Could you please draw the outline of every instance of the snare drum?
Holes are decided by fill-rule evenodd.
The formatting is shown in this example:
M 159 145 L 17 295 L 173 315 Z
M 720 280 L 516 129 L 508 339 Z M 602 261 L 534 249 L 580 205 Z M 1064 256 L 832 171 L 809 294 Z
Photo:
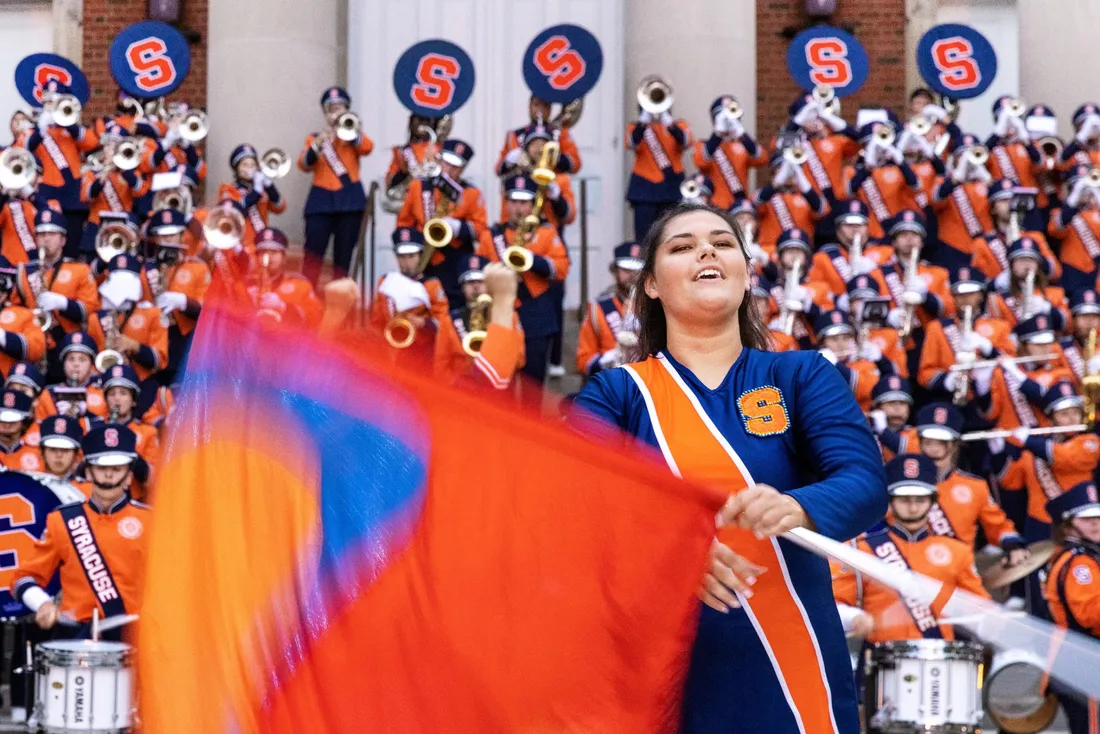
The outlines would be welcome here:
M 941 734 L 970 734 L 977 731 L 982 719 L 980 684 L 983 661 L 983 648 L 978 644 L 927 639 L 879 643 L 872 652 L 872 695 L 869 699 L 870 730 L 893 734 L 907 734 L 911 732 L 935 732 Z
M 92 732 L 96 734 L 116 734 L 130 731 L 132 719 L 132 647 L 126 643 L 95 641 L 72 640 L 47 642 L 37 645 L 35 659 L 36 685 L 36 719 L 47 734 L 61 734 L 71 732 Z
M 1046 730 L 1053 722 L 1058 712 L 1058 702 L 1054 695 L 1046 692 L 1045 661 L 1036 655 L 1020 650 L 1007 650 L 994 655 L 982 691 L 984 707 L 999 730 L 1013 734 L 1030 734 Z

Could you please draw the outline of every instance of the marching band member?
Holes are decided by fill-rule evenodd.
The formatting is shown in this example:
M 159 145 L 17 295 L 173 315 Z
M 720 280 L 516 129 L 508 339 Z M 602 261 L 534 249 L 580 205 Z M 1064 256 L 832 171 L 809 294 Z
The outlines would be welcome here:
M 881 460 L 857 406 L 833 367 L 813 353 L 777 354 L 766 352 L 766 331 L 749 304 L 749 258 L 729 216 L 719 210 L 681 205 L 653 225 L 642 248 L 646 258 L 639 279 L 640 352 L 647 360 L 596 374 L 576 398 L 570 420 L 580 429 L 623 441 L 606 423 L 626 431 L 638 441 L 661 450 L 668 464 L 686 479 L 725 487 L 733 496 L 720 514 L 718 534 L 699 593 L 703 603 L 682 706 L 681 731 L 858 731 L 857 708 L 849 658 L 835 607 L 829 600 L 828 563 L 774 536 L 794 527 L 811 527 L 831 538 L 849 538 L 873 523 L 885 513 Z M 774 486 L 755 483 L 754 476 L 766 476 Z
M 1079 386 L 1087 375 L 1100 374 L 1100 359 L 1096 359 L 1100 354 L 1100 341 L 1094 344 L 1094 353 L 1087 360 L 1090 338 L 1094 331 L 1100 330 L 1100 297 L 1096 290 L 1090 288 L 1078 291 L 1071 296 L 1071 308 L 1073 329 L 1072 333 L 1061 338 L 1058 345 L 1062 353 L 1062 362 L 1072 370 Z
M 30 309 L 13 303 L 11 298 L 16 288 L 19 270 L 0 255 L 0 317 L 0 374 L 7 374 L 15 363 L 24 360 L 37 362 L 46 355 L 46 342 L 44 333 L 36 321 L 34 313 Z
M 28 113 L 20 109 L 18 109 L 13 112 L 9 122 L 9 127 L 12 137 L 12 143 L 8 146 L 4 146 L 0 145 L 0 150 L 12 147 L 25 147 L 26 138 L 29 136 L 36 126 Z
M 988 195 L 993 229 L 973 240 L 971 265 L 980 270 L 990 279 L 995 279 L 1008 269 L 1008 248 L 1017 240 L 1025 236 L 1033 240 L 1038 244 L 1042 257 L 1046 260 L 1051 279 L 1056 280 L 1062 276 L 1062 266 L 1051 250 L 1042 232 L 1023 229 L 1023 218 L 1019 210 L 1028 194 L 1010 179 L 1000 179 L 993 184 Z M 1008 276 L 1002 276 L 1000 281 L 996 281 L 997 287 L 1004 287 Z
M 108 413 L 102 392 L 95 383 L 96 374 L 94 364 L 97 353 L 96 343 L 87 332 L 79 331 L 64 336 L 59 346 L 59 360 L 62 366 L 62 382 L 48 385 L 37 401 L 36 417 L 41 418 L 54 414 L 65 414 L 79 417 L 89 414 L 105 419 Z
M 913 400 L 909 381 L 896 375 L 883 375 L 873 388 L 871 398 L 870 424 L 880 444 L 884 461 L 888 461 L 900 454 L 910 453 L 912 448 L 916 446 L 918 439 L 916 428 L 908 424 L 913 404 Z
M 562 329 L 555 301 L 549 291 L 551 280 L 563 281 L 568 274 L 569 262 L 565 248 L 554 228 L 544 223 L 529 234 L 527 242 L 520 242 L 516 238 L 524 219 L 533 213 L 537 187 L 533 180 L 527 176 L 514 176 L 504 181 L 508 210 L 508 221 L 493 225 L 480 244 L 478 254 L 494 262 L 503 262 L 506 249 L 514 244 L 524 247 L 532 254 L 532 267 L 521 274 L 518 312 L 525 339 L 526 360 L 524 373 L 539 383 L 544 382 L 548 366 L 553 335 Z
M 123 170 L 116 167 L 113 161 L 119 143 L 131 137 L 123 128 L 109 125 L 103 139 L 103 167 L 101 171 L 87 170 L 82 174 L 81 198 L 89 207 L 88 219 L 80 242 L 80 251 L 85 258 L 94 258 L 96 238 L 100 227 L 101 217 L 104 212 L 118 213 L 122 212 L 129 213 L 133 211 L 135 201 L 148 190 L 149 180 L 141 177 L 136 170 Z
M 86 503 L 64 505 L 48 514 L 45 533 L 30 557 L 21 559 L 11 593 L 35 613 L 35 621 L 42 629 L 50 629 L 62 623 L 61 633 L 67 637 L 88 638 L 94 609 L 98 609 L 103 619 L 140 611 L 144 580 L 144 561 L 147 538 L 146 525 L 151 519 L 149 507 L 131 499 L 128 489 L 136 452 L 134 434 L 124 427 L 103 424 L 84 436 L 82 447 L 92 488 L 90 499 Z M 62 602 L 55 602 L 44 589 L 54 574 L 60 572 Z M 106 632 L 104 638 L 120 639 L 121 629 Z M 74 623 L 82 626 L 65 628 Z
M 522 141 L 533 126 L 551 126 L 554 131 L 554 139 L 560 144 L 560 155 L 556 169 L 558 173 L 575 174 L 580 171 L 582 163 L 578 147 L 572 137 L 568 126 L 564 126 L 551 119 L 552 104 L 532 94 L 529 101 L 529 123 L 523 127 L 512 130 L 508 132 L 501 150 L 495 170 L 497 175 L 502 178 L 519 173 L 513 170 L 520 161 L 524 152 Z
M 524 365 L 523 338 L 514 306 L 518 289 L 518 281 L 513 272 L 502 263 L 491 263 L 479 256 L 473 255 L 468 258 L 466 271 L 459 275 L 464 297 L 464 305 L 451 311 L 450 318 L 454 329 L 441 329 L 435 352 L 435 374 L 443 376 L 445 380 L 455 382 L 467 376 L 476 375 L 497 390 L 507 389 L 512 383 L 513 375 Z M 476 357 L 471 357 L 464 349 L 464 338 L 476 331 L 484 331 L 484 339 L 478 348 Z M 477 316 L 479 308 L 485 308 L 477 300 L 486 295 L 492 300 L 487 310 Z
M 47 207 L 49 203 L 37 192 L 33 185 L 29 184 L 17 191 L 11 190 L 0 190 L 0 254 L 14 264 L 24 263 L 37 257 L 33 225 L 38 211 Z
M 54 414 L 43 419 L 38 423 L 39 447 L 44 472 L 58 479 L 73 483 L 79 466 L 81 445 L 85 432 L 80 420 L 72 417 Z
M 416 229 L 422 233 L 428 220 L 435 218 L 445 219 L 453 235 L 449 245 L 434 251 L 425 271 L 426 276 L 437 278 L 443 287 L 448 299 L 461 302 L 461 290 L 458 280 L 465 261 L 474 251 L 481 238 L 488 229 L 485 198 L 480 190 L 461 176 L 475 153 L 465 141 L 449 138 L 443 146 L 439 161 L 441 173 L 432 179 L 413 179 L 409 184 L 405 202 L 397 216 L 396 227 Z
M 735 116 L 730 107 L 737 104 L 734 96 L 724 95 L 711 102 L 710 113 L 713 125 L 713 134 L 706 140 L 695 141 L 693 148 L 693 161 L 697 168 L 712 184 L 712 199 L 708 203 L 727 210 L 733 203 L 734 198 L 749 191 L 749 169 L 767 166 L 767 152 L 746 132 L 739 115 Z
M 25 361 L 15 363 L 8 372 L 3 384 L 3 388 L 9 388 L 26 393 L 33 401 L 37 400 L 45 386 L 45 379 L 41 372 L 34 363 Z
M 869 532 L 859 538 L 857 547 L 902 571 L 913 571 L 944 583 L 945 589 L 930 606 L 867 578 L 857 579 L 855 570 L 843 566 L 833 577 L 833 590 L 837 603 L 863 609 L 873 629 L 866 639 L 871 643 L 928 638 L 954 640 L 954 626 L 937 621 L 954 590 L 958 589 L 989 599 L 974 569 L 974 556 L 971 548 L 956 538 L 935 534 L 930 527 L 929 516 L 937 499 L 937 466 L 927 455 L 901 454 L 886 464 L 891 522 L 884 528 Z
M 786 133 L 800 133 L 807 145 L 802 146 L 807 158 L 801 167 L 818 195 L 827 198 L 830 191 L 836 192 L 844 190 L 844 162 L 860 152 L 858 133 L 826 105 L 821 104 L 812 94 L 804 94 L 795 99 L 788 108 L 790 120 L 785 129 Z M 772 143 L 772 151 L 778 151 L 778 140 Z
M 833 221 L 835 242 L 823 246 L 814 254 L 809 279 L 826 283 L 835 297 L 847 292 L 847 285 L 855 276 L 869 273 L 888 260 L 892 253 L 886 248 L 870 248 L 868 236 L 868 212 L 865 204 L 858 200 L 849 200 L 836 203 Z M 880 249 L 886 252 L 886 258 L 880 262 L 876 259 Z M 853 247 L 857 243 L 859 249 Z
M 132 496 L 141 499 L 147 496 L 147 489 L 150 485 L 152 468 L 157 464 L 160 452 L 158 433 L 154 427 L 141 423 L 135 412 L 142 389 L 135 372 L 129 365 L 122 364 L 111 367 L 102 377 L 100 384 L 108 410 L 108 424 L 124 426 L 134 433 L 137 456 L 132 464 L 133 480 L 130 490 Z
M 921 215 L 914 210 L 904 210 L 886 224 L 894 256 L 870 274 L 891 298 L 893 304 L 887 321 L 905 338 L 921 329 L 930 321 L 954 314 L 954 305 L 949 296 L 949 274 L 944 268 L 927 263 L 921 257 L 927 233 Z
M 1096 287 L 1097 272 L 1096 263 L 1100 258 L 1100 203 L 1097 192 L 1100 191 L 1092 182 L 1089 167 L 1079 166 L 1070 170 L 1067 180 L 1068 193 L 1061 206 L 1051 210 L 1047 233 L 1061 244 L 1059 256 L 1062 264 L 1062 284 L 1066 291 L 1071 293 L 1079 289 Z
M 1038 174 L 1041 169 L 1042 155 L 1032 140 L 1023 116 L 1015 114 L 1010 103 L 1018 103 L 1017 99 L 1003 94 L 994 101 L 992 109 L 993 118 L 995 122 L 993 133 L 985 142 L 989 155 L 987 166 L 994 179 L 1007 179 L 1012 180 L 1022 187 L 1038 190 L 1039 185 Z
M 565 173 L 557 172 L 554 180 L 548 185 L 542 211 L 537 212 L 543 220 L 555 227 L 560 237 L 564 237 L 564 226 L 575 221 L 577 214 L 575 198 L 572 188 L 570 176 Z M 552 135 L 546 127 L 535 126 L 523 137 L 523 147 L 530 161 L 537 162 L 542 154 L 546 143 L 552 141 Z
M 194 171 L 198 182 L 206 181 L 207 163 L 197 143 L 183 137 L 180 130 L 180 124 L 191 109 L 189 105 L 181 102 L 173 116 L 169 118 L 166 131 L 154 150 L 152 158 L 153 166 L 149 173 L 167 172 L 176 170 L 181 167 L 187 167 Z
M 408 141 L 405 145 L 392 147 L 393 157 L 385 178 L 385 187 L 389 189 L 399 186 L 409 179 L 411 170 L 422 166 L 434 152 L 430 134 L 425 128 L 434 131 L 439 122 L 439 118 L 428 118 L 413 113 L 409 115 L 408 132 Z
M 654 221 L 680 201 L 680 186 L 684 179 L 683 154 L 693 143 L 693 137 L 687 122 L 683 120 L 674 120 L 669 111 L 661 112 L 656 118 L 648 111 L 640 110 L 638 122 L 628 124 L 625 135 L 625 148 L 634 151 L 635 159 L 626 197 L 633 210 L 635 240 L 641 241 Z
M 83 232 L 84 223 L 88 216 L 88 206 L 81 198 L 81 156 L 99 147 L 99 137 L 79 123 L 64 128 L 54 123 L 54 102 L 59 96 L 71 94 L 71 89 L 51 79 L 42 90 L 44 103 L 35 128 L 25 140 L 25 146 L 36 158 L 42 171 L 37 190 L 45 199 L 58 201 L 65 218 L 68 250 L 66 254 L 76 257 Z
M 147 241 L 154 249 L 151 262 L 145 263 L 146 300 L 153 301 L 168 322 L 168 362 L 157 378 L 164 384 L 172 384 L 189 348 L 206 293 L 211 281 L 211 272 L 206 263 L 197 257 L 183 255 L 186 218 L 183 212 L 171 209 L 164 209 L 154 213 L 147 223 Z
M 971 135 L 963 135 L 954 154 L 954 162 L 948 166 L 947 174 L 933 196 L 932 207 L 937 217 L 940 246 L 936 254 L 937 263 L 949 269 L 969 264 L 971 259 L 971 245 L 974 240 L 992 229 L 993 223 L 989 216 L 988 193 L 992 178 L 985 166 L 985 158 L 988 154 L 978 147 L 978 141 Z
M 143 382 L 168 364 L 168 336 L 161 311 L 157 306 L 142 298 L 141 261 L 133 255 L 121 254 L 113 257 L 108 265 L 106 281 L 100 286 L 101 310 L 89 315 L 88 332 L 103 349 L 112 349 L 122 353 L 132 365 Z
M 1045 595 L 1052 620 L 1061 627 L 1095 638 L 1100 638 L 1100 500 L 1095 482 L 1087 481 L 1074 486 L 1065 493 L 1050 500 L 1045 507 L 1056 526 L 1057 549 L 1046 578 Z M 1095 734 L 1100 726 L 1100 706 L 1094 697 L 1082 702 L 1080 698 L 1056 685 L 1055 690 L 1068 720 L 1070 734 Z
M 779 317 L 785 322 L 780 325 L 780 330 L 791 335 L 804 348 L 813 348 L 814 336 L 811 328 L 820 313 L 833 309 L 835 305 L 827 287 L 823 282 L 809 280 L 807 274 L 811 253 L 808 235 L 801 230 L 795 229 L 781 233 L 776 244 L 776 261 L 765 266 L 765 274 L 773 277 L 772 295 L 776 303 L 781 305 Z
M 880 369 L 893 370 L 889 362 L 881 359 L 881 352 L 877 362 L 865 358 L 861 352 L 857 343 L 855 333 L 847 314 L 843 311 L 834 309 L 820 314 L 815 321 L 815 331 L 820 353 L 837 368 L 864 411 L 869 410 L 872 390 L 879 380 L 882 373 Z
M 1023 539 L 1003 510 L 993 499 L 988 482 L 980 477 L 963 471 L 958 468 L 964 419 L 961 409 L 949 403 L 932 403 L 923 407 L 917 414 L 916 426 L 920 453 L 934 461 L 937 469 L 937 497 L 929 516 L 929 528 L 935 534 L 956 538 L 974 551 L 979 524 L 988 543 L 1001 548 L 1006 554 L 1006 565 L 1011 566 L 1023 561 L 1028 555 Z
M 946 112 L 935 104 L 929 105 L 921 116 L 930 125 L 927 132 L 916 129 L 912 119 L 902 128 L 897 138 L 897 147 L 904 155 L 906 162 L 917 178 L 918 186 L 903 193 L 903 208 L 911 208 L 921 210 L 931 221 L 933 217 L 931 205 L 939 179 L 947 173 L 943 161 L 935 152 L 935 141 L 937 136 L 945 134 L 941 121 L 946 116 Z
M 955 316 L 930 321 L 925 327 L 925 337 L 921 348 L 917 382 L 937 400 L 955 400 L 964 401 L 969 394 L 968 382 L 970 374 L 950 371 L 960 353 L 973 354 L 979 359 L 995 357 L 998 353 L 1015 355 L 1016 347 L 1012 340 L 1011 326 L 1006 321 L 987 317 L 984 306 L 986 282 L 980 271 L 967 267 L 960 267 L 952 274 L 951 293 Z
M 767 327 L 766 340 L 771 351 L 777 352 L 794 351 L 800 351 L 800 344 L 794 337 L 783 332 L 783 323 L 778 317 L 779 309 L 772 294 L 775 288 L 771 280 L 754 269 L 750 274 L 750 307 L 754 310 L 755 316 L 765 323 Z
M 307 255 L 302 267 L 303 274 L 316 286 L 330 239 L 333 243 L 333 272 L 336 279 L 348 273 L 354 248 L 359 237 L 367 198 L 360 180 L 359 159 L 370 154 L 374 147 L 372 140 L 359 130 L 355 140 L 347 141 L 337 137 L 336 128 L 342 116 L 349 112 L 351 100 L 347 92 L 339 87 L 331 87 L 322 94 L 321 102 L 326 124 L 321 132 L 308 135 L 298 162 L 300 170 L 313 174 L 313 182 L 305 205 L 306 235 L 305 247 Z
M 450 312 L 449 300 L 439 280 L 433 277 L 426 277 L 419 268 L 424 255 L 424 244 L 421 230 L 405 227 L 398 227 L 392 234 L 395 258 L 399 274 L 424 286 L 431 318 L 438 323 L 447 318 Z M 380 331 L 395 314 L 386 299 L 374 299 L 371 311 L 371 322 Z M 379 289 L 388 276 L 383 276 L 378 282 Z
M 614 257 L 610 267 L 614 280 L 614 287 L 590 303 L 580 329 L 576 361 L 577 372 L 589 378 L 601 370 L 616 367 L 623 363 L 624 347 L 629 351 L 638 331 L 638 326 L 630 302 L 638 281 L 638 276 L 644 262 L 641 256 L 640 245 L 632 242 L 619 244 L 614 250 Z
M 813 232 L 815 222 L 828 213 L 829 206 L 826 197 L 818 195 L 801 167 L 789 160 L 782 152 L 771 157 L 772 181 L 756 191 L 752 198 L 757 207 L 759 222 L 756 244 L 762 247 L 770 254 L 774 252 L 778 237 L 782 232 L 793 229 L 799 229 L 805 232 Z
M 881 238 L 884 234 L 884 225 L 914 200 L 915 193 L 920 191 L 920 182 L 907 162 L 901 149 L 894 144 L 896 132 L 891 124 L 884 122 L 866 124 L 860 131 L 860 141 L 866 146 L 863 155 L 854 168 L 854 172 L 847 184 L 847 195 L 852 198 L 858 198 L 866 204 L 870 213 L 868 231 L 871 238 Z
M 908 378 L 909 374 L 906 354 L 898 331 L 887 323 L 889 299 L 883 296 L 878 282 L 868 275 L 858 275 L 848 282 L 846 297 L 838 298 L 838 307 L 843 307 L 846 301 L 849 314 L 856 331 L 860 357 L 875 362 L 884 359 L 890 363 L 891 369 L 885 371 Z
M 37 447 L 29 445 L 24 439 L 33 422 L 32 408 L 33 400 L 23 392 L 6 387 L 0 394 L 0 465 L 14 471 L 42 471 L 41 458 Z
M 1043 256 L 1040 244 L 1029 237 L 1023 237 L 1010 245 L 1007 256 L 1009 265 L 1006 278 L 1001 278 L 1005 286 L 989 296 L 988 311 L 991 316 L 1003 320 L 1012 325 L 1035 314 L 1049 315 L 1053 330 L 1062 332 L 1069 322 L 1070 315 L 1064 291 L 1061 287 L 1050 285 L 1049 261 Z
M 275 228 L 267 228 L 258 233 L 254 263 L 255 272 L 254 281 L 248 288 L 248 292 L 261 310 L 278 314 L 280 318 L 311 328 L 319 326 L 324 310 L 324 304 L 316 294 L 313 285 L 303 274 L 288 272 L 284 268 L 288 242 L 284 232 Z M 179 279 L 179 272 L 175 277 Z
M 234 149 L 230 158 L 230 165 L 234 174 L 234 182 L 220 184 L 217 194 L 218 201 L 232 200 L 240 202 L 246 213 L 244 234 L 240 240 L 250 255 L 254 250 L 257 234 L 268 226 L 271 214 L 282 214 L 286 209 L 286 204 L 274 181 L 266 177 L 260 170 L 257 152 L 250 144 L 241 144 Z
M 1074 138 L 1063 149 L 1061 157 L 1062 167 L 1069 172 L 1080 165 L 1090 168 L 1100 166 L 1100 105 L 1089 102 L 1078 107 L 1073 114 L 1072 121 L 1075 132 Z

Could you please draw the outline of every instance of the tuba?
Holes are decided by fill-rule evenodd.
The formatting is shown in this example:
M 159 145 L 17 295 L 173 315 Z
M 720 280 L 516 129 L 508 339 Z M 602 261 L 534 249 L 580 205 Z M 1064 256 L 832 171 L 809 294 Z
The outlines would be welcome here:
M 246 222 L 243 215 L 230 205 L 226 204 L 210 210 L 203 228 L 204 237 L 211 247 L 218 250 L 227 250 L 232 249 L 239 245 L 245 232 Z
M 469 330 L 462 340 L 462 347 L 465 353 L 471 357 L 476 357 L 480 352 L 482 346 L 487 336 L 487 330 L 489 319 L 489 310 L 492 305 L 492 297 L 487 294 L 482 294 L 477 297 L 475 304 L 470 310 L 469 325 Z
M 23 148 L 10 147 L 0 155 L 0 190 L 7 192 L 16 192 L 28 186 L 33 186 L 37 177 L 37 163 L 32 154 Z
M 278 148 L 271 148 L 263 153 L 260 158 L 259 165 L 262 174 L 269 179 L 274 180 L 284 177 L 289 173 L 292 164 L 290 159 L 282 149 Z
M 560 145 L 553 141 L 547 141 L 544 146 L 538 162 L 530 176 L 539 186 L 532 214 L 525 217 L 516 230 L 515 243 L 507 248 L 503 254 L 504 263 L 513 270 L 520 273 L 530 270 L 533 265 L 533 253 L 525 246 L 527 241 L 538 229 L 542 222 L 540 214 L 545 200 L 546 189 L 556 176 L 555 171 L 560 153 Z
M 192 110 L 185 115 L 179 125 L 179 132 L 181 138 L 193 143 L 198 142 L 206 138 L 209 132 L 209 127 L 206 113 L 201 110 Z
M 129 225 L 119 222 L 108 222 L 101 227 L 96 236 L 95 243 L 95 251 L 100 259 L 108 263 L 116 256 L 124 254 L 136 254 L 139 242 L 137 235 Z
M 667 81 L 655 75 L 651 75 L 644 78 L 640 84 L 636 95 L 638 104 L 644 111 L 656 116 L 668 111 L 671 107 L 674 100 L 672 87 Z
M 359 140 L 361 129 L 361 123 L 359 117 L 354 113 L 349 111 L 342 114 L 338 117 L 335 125 L 337 138 L 349 142 L 353 142 Z

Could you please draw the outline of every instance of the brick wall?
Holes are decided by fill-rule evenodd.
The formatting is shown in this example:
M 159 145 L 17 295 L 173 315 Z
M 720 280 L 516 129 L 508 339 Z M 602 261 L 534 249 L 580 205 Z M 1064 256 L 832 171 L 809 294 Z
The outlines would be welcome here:
M 117 88 L 110 71 L 109 48 L 116 34 L 130 24 L 147 19 L 147 0 L 83 0 L 83 56 L 82 67 L 89 80 L 91 96 L 85 115 L 85 120 L 108 114 L 114 110 Z M 187 35 L 190 31 L 198 35 L 198 41 L 191 44 L 191 70 L 184 84 L 169 98 L 183 100 L 197 106 L 206 106 L 207 65 L 206 42 L 207 34 L 208 0 L 180 0 L 182 10 L 179 28 Z
M 908 91 L 906 87 L 905 29 L 905 0 L 838 0 L 838 10 L 828 23 L 852 33 L 860 42 L 868 54 L 870 70 L 868 79 L 859 92 L 842 100 L 842 116 L 853 125 L 856 111 L 862 106 L 885 106 L 901 113 Z M 757 34 L 757 132 L 761 140 L 769 140 L 787 119 L 787 107 L 800 91 L 785 68 L 789 38 L 809 25 L 801 0 L 756 0 Z

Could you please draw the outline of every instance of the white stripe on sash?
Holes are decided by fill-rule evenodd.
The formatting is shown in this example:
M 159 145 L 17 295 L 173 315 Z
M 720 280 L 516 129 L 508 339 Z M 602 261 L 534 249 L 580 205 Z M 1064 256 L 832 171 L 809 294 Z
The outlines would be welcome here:
M 651 153 L 657 166 L 662 170 L 671 167 L 671 161 L 660 140 L 656 133 L 651 126 L 647 125 L 643 133 L 643 139 Z
M 321 151 L 322 155 L 330 167 L 334 175 L 338 177 L 348 174 L 348 170 L 338 155 L 331 140 L 326 140 L 321 147 Z
M 1000 146 L 995 146 L 992 150 L 993 155 L 999 166 L 1001 173 L 1001 178 L 1010 179 L 1018 181 L 1021 180 L 1011 157 L 1005 145 Z
M 872 175 L 868 175 L 864 180 L 860 187 L 864 194 L 873 213 L 880 223 L 888 219 L 891 215 L 880 190 Z
M 813 145 L 812 141 L 807 141 L 802 145 L 803 149 L 806 154 L 806 164 L 809 168 L 812 176 L 818 188 L 823 191 L 831 187 L 832 184 L 827 172 Z
M 954 202 L 957 210 L 965 226 L 970 237 L 975 238 L 983 234 L 983 228 L 977 214 L 976 214 L 971 200 L 966 190 L 963 186 L 958 186 L 952 190 L 950 195 Z
M 1074 217 L 1071 226 L 1074 230 L 1085 247 L 1091 259 L 1096 260 L 1100 255 L 1100 242 L 1084 218 L 1079 215 Z
M 735 195 L 744 191 L 740 180 L 729 158 L 720 145 L 715 152 L 714 159 L 724 180 L 731 192 Z
M 777 192 L 769 201 L 783 230 L 791 230 L 797 228 L 784 199 L 781 193 Z

